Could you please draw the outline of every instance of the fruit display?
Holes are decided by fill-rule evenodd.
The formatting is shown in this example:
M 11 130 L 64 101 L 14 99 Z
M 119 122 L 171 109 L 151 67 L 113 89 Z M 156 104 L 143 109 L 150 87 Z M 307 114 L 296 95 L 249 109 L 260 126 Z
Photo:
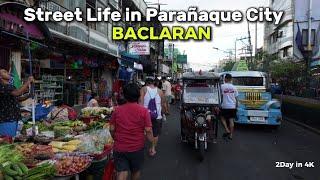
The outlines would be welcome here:
M 56 174 L 58 176 L 68 176 L 73 175 L 79 173 L 83 171 L 88 167 L 89 167 L 92 161 L 92 157 L 91 159 L 88 155 L 66 154 L 58 154 L 56 160 L 55 166 L 57 171 Z
M 78 147 L 81 142 L 80 140 L 73 140 L 66 142 L 54 141 L 49 144 L 50 145 L 53 147 L 53 151 L 54 153 L 65 152 L 73 152 L 78 149 Z
M 103 107 L 86 107 L 81 110 L 81 113 L 83 117 L 97 116 L 106 115 L 110 115 L 113 111 L 114 110 L 111 106 L 111 108 Z

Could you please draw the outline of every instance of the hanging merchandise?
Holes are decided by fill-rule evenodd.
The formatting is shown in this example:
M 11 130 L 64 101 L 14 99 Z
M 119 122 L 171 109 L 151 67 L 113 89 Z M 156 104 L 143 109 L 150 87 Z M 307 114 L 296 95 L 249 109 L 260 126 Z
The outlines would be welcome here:
M 125 81 L 127 77 L 127 71 L 125 67 L 121 66 L 119 70 L 119 78 L 120 80 L 124 80 Z
M 86 77 L 90 77 L 91 76 L 91 72 L 90 68 L 86 67 L 84 67 L 83 70 L 83 75 Z

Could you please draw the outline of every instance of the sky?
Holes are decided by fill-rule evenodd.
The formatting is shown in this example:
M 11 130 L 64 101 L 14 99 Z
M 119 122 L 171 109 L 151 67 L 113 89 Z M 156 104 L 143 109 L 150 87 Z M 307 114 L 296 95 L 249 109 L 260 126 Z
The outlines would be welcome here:
M 179 48 L 181 52 L 185 52 L 188 56 L 188 62 L 194 70 L 207 70 L 212 69 L 219 61 L 225 58 L 229 55 L 221 51 L 215 50 L 212 48 L 215 47 L 225 51 L 234 51 L 235 41 L 236 38 L 247 37 L 248 33 L 247 23 L 244 19 L 244 21 L 240 23 L 224 23 L 220 26 L 215 26 L 213 23 L 209 24 L 205 24 L 212 26 L 213 31 L 213 40 L 209 41 L 202 41 L 198 42 L 192 41 L 183 42 L 181 41 L 177 41 L 173 42 L 177 48 Z M 167 10 L 187 10 L 191 6 L 197 6 L 199 10 L 205 10 L 209 11 L 218 10 L 239 10 L 243 12 L 245 20 L 245 13 L 248 8 L 253 7 L 258 7 L 267 6 L 270 0 L 159 0 L 160 4 L 168 4 L 166 5 L 162 5 L 160 9 Z M 258 48 L 262 47 L 263 43 L 263 35 L 264 31 L 263 27 L 263 23 L 258 23 L 258 36 L 257 40 L 258 44 Z M 255 24 L 250 22 L 250 29 L 252 40 L 253 46 L 256 41 L 254 36 Z M 158 3 L 158 0 L 146 0 L 146 2 Z M 237 42 L 238 49 L 242 47 L 242 42 L 238 41 Z M 169 24 L 163 23 L 168 26 L 175 25 L 182 25 L 177 23 L 173 23 Z M 204 26 L 204 24 L 199 23 L 189 24 L 192 25 L 200 25 Z M 187 24 L 183 23 L 184 27 Z M 166 45 L 170 42 L 165 42 Z

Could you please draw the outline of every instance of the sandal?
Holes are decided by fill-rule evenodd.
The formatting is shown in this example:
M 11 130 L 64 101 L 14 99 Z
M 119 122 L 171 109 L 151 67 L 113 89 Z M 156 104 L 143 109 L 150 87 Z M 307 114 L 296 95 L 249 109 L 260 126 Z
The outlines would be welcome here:
M 154 151 L 151 149 L 149 149 L 149 156 L 154 157 L 156 155 L 156 151 Z

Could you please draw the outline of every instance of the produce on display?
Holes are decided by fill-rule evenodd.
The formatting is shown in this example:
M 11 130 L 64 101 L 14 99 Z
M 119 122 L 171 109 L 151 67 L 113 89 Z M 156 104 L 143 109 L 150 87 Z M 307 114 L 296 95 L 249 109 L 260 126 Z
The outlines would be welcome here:
M 23 143 L 21 144 L 17 144 L 15 148 L 16 150 L 22 154 L 23 154 L 24 158 L 23 162 L 27 165 L 27 166 L 32 167 L 36 166 L 36 164 L 44 160 L 46 160 L 50 159 L 54 157 L 54 153 L 52 147 L 53 146 L 43 145 L 39 145 L 31 143 Z
M 78 147 L 81 142 L 80 140 L 72 140 L 68 142 L 66 142 L 54 141 L 49 144 L 50 145 L 53 147 L 53 152 L 57 153 L 62 152 L 72 152 L 78 149 Z
M 72 176 L 86 170 L 90 165 L 93 159 L 97 159 L 108 158 L 112 149 L 113 140 L 108 129 L 110 125 L 107 120 L 111 114 L 114 108 L 86 108 L 82 110 L 82 117 L 87 116 L 90 121 L 84 121 L 85 119 L 81 118 L 82 121 L 78 120 L 72 121 L 50 121 L 36 122 L 35 126 L 31 123 L 25 123 L 22 128 L 19 134 L 15 139 L 13 144 L 6 144 L 13 141 L 9 141 L 4 144 L 0 144 L 0 180 L 17 180 L 21 179 L 26 180 L 38 180 L 51 179 L 55 176 L 63 177 L 68 176 Z
M 2 173 L 4 177 L 5 180 L 12 180 L 17 179 L 15 180 L 25 179 L 25 177 L 28 173 L 29 170 L 26 165 L 20 162 L 8 162 L 0 169 L 2 169 Z
M 40 180 L 49 179 L 53 177 L 56 173 L 56 169 L 54 164 L 47 162 L 43 163 L 42 163 L 35 167 L 29 170 L 27 174 L 24 179 L 29 180 Z
M 102 129 L 94 131 L 78 136 L 82 143 L 79 146 L 79 151 L 82 152 L 86 153 L 99 154 L 103 152 L 105 146 L 113 143 L 113 140 L 110 133 L 108 129 Z
M 10 144 L 8 145 L 4 145 L 0 146 L 0 164 L 2 164 L 8 162 L 21 162 L 24 158 L 22 154 L 14 148 L 14 145 Z
M 111 106 L 111 108 L 103 107 L 86 107 L 81 110 L 81 113 L 83 117 L 97 116 L 106 115 L 110 115 L 113 111 L 114 110 Z
M 54 129 L 53 127 L 55 137 L 63 137 L 68 135 L 72 133 L 72 128 L 67 126 L 54 126 Z
M 86 155 L 68 154 L 58 154 L 56 160 L 55 166 L 57 170 L 56 176 L 68 176 L 76 174 L 81 172 L 88 168 L 92 161 L 92 157 L 91 159 L 90 156 Z

